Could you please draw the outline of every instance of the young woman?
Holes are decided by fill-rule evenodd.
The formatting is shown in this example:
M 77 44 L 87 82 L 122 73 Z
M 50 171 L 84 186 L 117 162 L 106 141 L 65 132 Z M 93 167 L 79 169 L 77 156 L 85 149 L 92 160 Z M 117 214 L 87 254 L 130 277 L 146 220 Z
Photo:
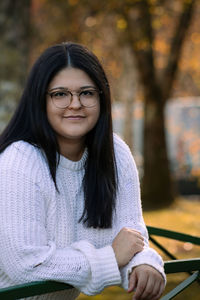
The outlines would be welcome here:
M 163 292 L 165 281 L 162 258 L 148 245 L 148 238 L 141 211 L 140 192 L 137 169 L 130 151 L 126 144 L 112 132 L 111 105 L 109 84 L 103 69 L 96 56 L 82 45 L 71 43 L 64 43 L 49 48 L 39 57 L 32 69 L 19 105 L 13 117 L 0 138 L 0 287 L 4 287 L 32 281 L 53 280 L 70 284 L 74 287 L 70 290 L 62 291 L 31 298 L 32 299 L 75 299 L 80 291 L 89 295 L 100 293 L 106 286 L 121 285 L 130 292 L 136 290 L 133 299 L 158 299 Z

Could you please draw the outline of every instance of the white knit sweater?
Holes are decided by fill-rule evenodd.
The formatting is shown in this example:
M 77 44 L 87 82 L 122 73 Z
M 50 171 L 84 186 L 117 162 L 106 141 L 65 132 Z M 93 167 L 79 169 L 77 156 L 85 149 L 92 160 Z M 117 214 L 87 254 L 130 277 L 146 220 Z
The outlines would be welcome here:
M 162 258 L 148 246 L 148 238 L 141 211 L 140 192 L 137 170 L 129 148 L 120 138 L 114 135 L 114 144 L 119 180 L 116 211 L 113 217 L 113 225 L 111 229 L 100 229 L 86 228 L 83 224 L 78 222 L 84 208 L 84 198 L 82 184 L 84 173 L 84 165 L 87 158 L 87 149 L 79 162 L 71 161 L 62 156 L 57 171 L 57 182 L 60 193 L 57 193 L 49 172 L 48 166 L 44 156 L 39 149 L 23 141 L 12 143 L 0 156 L 0 282 L 0 288 L 33 281 L 52 280 L 63 282 L 72 285 L 74 289 L 28 298 L 32 299 L 75 299 L 80 291 L 90 296 L 99 293 L 107 286 L 121 284 L 126 290 L 128 286 L 128 275 L 132 268 L 140 264 L 147 264 L 151 265 L 164 275 Z M 145 249 L 134 256 L 127 266 L 119 270 L 111 243 L 122 227 L 129 227 L 140 231 L 145 238 Z

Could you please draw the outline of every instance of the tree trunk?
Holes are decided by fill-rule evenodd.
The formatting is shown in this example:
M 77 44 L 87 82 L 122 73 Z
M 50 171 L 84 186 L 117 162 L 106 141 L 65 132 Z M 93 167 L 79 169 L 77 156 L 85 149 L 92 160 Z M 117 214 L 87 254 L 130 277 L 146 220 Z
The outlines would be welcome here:
M 129 42 L 133 50 L 133 54 L 136 58 L 138 72 L 144 93 L 144 133 L 143 137 L 144 175 L 142 181 L 142 199 L 144 209 L 154 209 L 166 206 L 173 202 L 174 197 L 167 152 L 165 132 L 165 121 L 164 112 L 165 104 L 170 96 L 177 71 L 178 63 L 187 29 L 191 21 L 192 13 L 194 6 L 195 0 L 188 1 L 184 1 L 182 14 L 180 14 L 178 25 L 172 40 L 172 44 L 165 70 L 160 78 L 157 77 L 157 71 L 154 62 L 154 55 L 153 48 L 154 34 L 152 26 L 152 17 L 150 11 L 150 3 L 146 0 L 140 0 L 123 12 L 128 25 Z
M 137 93 L 137 77 L 134 58 L 133 59 L 132 53 L 130 47 L 122 47 L 122 51 L 125 73 L 122 80 L 123 86 L 123 92 L 121 96 L 122 98 L 123 96 L 124 112 L 124 120 L 123 137 L 126 142 L 129 146 L 133 154 L 134 151 L 134 147 L 133 146 L 134 142 L 133 129 L 133 124 L 134 120 L 133 115 L 134 104 Z M 121 89 L 122 91 L 122 86 Z
M 170 176 L 169 164 L 168 160 L 166 142 L 164 120 L 164 108 L 162 103 L 156 99 L 145 99 L 144 124 L 144 130 L 143 147 L 144 163 L 143 167 L 144 171 L 144 174 L 142 182 L 142 197 L 143 205 L 144 209 L 154 209 L 163 207 L 168 205 L 173 202 L 173 195 L 172 184 Z

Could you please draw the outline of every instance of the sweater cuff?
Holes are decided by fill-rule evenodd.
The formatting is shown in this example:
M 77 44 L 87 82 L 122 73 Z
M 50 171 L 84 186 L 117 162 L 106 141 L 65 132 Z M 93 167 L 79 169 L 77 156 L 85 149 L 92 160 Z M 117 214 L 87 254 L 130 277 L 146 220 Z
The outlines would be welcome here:
M 154 249 L 150 248 L 147 248 L 142 251 L 136 254 L 132 259 L 126 266 L 121 269 L 122 285 L 125 290 L 128 290 L 129 279 L 129 275 L 131 274 L 134 267 L 144 264 L 149 265 L 154 268 L 159 272 L 160 272 L 166 284 L 166 276 L 164 270 L 164 265 L 163 261 L 161 257 Z
M 86 285 L 81 287 L 76 287 L 82 292 L 88 295 L 94 295 L 101 292 L 106 286 L 115 285 L 121 285 L 121 276 L 119 270 L 118 265 L 116 261 L 114 252 L 112 247 L 108 245 L 102 248 L 97 249 L 91 244 L 86 241 L 80 241 L 71 245 L 74 249 L 78 250 L 83 253 L 86 257 L 90 265 L 91 271 Z

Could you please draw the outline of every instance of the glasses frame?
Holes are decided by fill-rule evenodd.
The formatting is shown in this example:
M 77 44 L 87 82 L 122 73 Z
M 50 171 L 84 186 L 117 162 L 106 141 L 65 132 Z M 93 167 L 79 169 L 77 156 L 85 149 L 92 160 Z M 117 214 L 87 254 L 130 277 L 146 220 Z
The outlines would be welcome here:
M 97 105 L 95 104 L 91 106 L 86 106 L 82 104 L 80 97 L 81 93 L 85 91 L 94 91 L 98 93 L 98 95 L 102 94 L 102 91 L 99 90 L 94 88 L 90 88 L 83 90 L 82 90 L 78 92 L 74 92 L 67 89 L 66 89 L 62 88 L 64 89 L 59 89 L 54 91 L 50 91 L 50 93 L 48 90 L 47 94 L 51 97 L 53 103 L 56 107 L 61 109 L 65 109 L 70 106 L 73 100 L 73 96 L 75 95 L 78 96 L 79 101 L 82 107 L 91 108 L 95 106 Z M 53 94 L 60 91 L 61 91 L 65 92 L 63 91 L 70 93 L 71 96 L 69 105 L 68 105 L 64 107 L 60 107 L 56 105 L 54 100 L 53 99 Z

